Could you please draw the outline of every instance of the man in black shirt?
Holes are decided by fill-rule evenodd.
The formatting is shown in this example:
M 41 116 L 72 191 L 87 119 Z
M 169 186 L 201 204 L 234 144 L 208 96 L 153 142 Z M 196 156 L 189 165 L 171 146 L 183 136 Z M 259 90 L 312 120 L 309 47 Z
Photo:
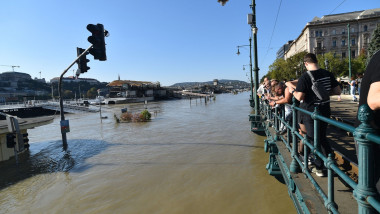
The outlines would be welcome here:
M 380 91 L 380 49 L 372 57 L 367 67 L 362 80 L 360 91 L 359 107 L 364 104 L 368 104 L 369 107 L 373 110 L 373 114 L 372 127 L 378 130 L 376 134 L 380 134 L 380 101 L 379 97 Z M 380 175 L 380 158 L 379 154 L 380 150 L 379 146 L 374 146 L 373 148 L 375 156 L 374 155 L 375 161 L 375 182 L 378 182 Z M 356 120 L 356 126 L 360 126 L 360 121 Z M 380 192 L 379 188 L 378 191 Z
M 374 111 L 374 124 L 375 128 L 380 128 L 380 100 L 378 97 L 380 93 L 380 49 L 372 57 L 367 67 L 362 80 L 360 91 L 360 95 L 359 106 L 364 104 L 368 104 L 370 108 Z
M 300 107 L 308 111 L 313 112 L 315 107 L 318 107 L 321 115 L 326 117 L 330 117 L 331 112 L 330 105 L 330 100 L 320 101 L 312 89 L 312 81 L 310 77 L 306 71 L 299 79 L 295 90 L 291 91 L 294 97 L 301 102 Z M 304 63 L 306 68 L 312 75 L 315 80 L 316 81 L 324 86 L 325 89 L 332 95 L 339 95 L 341 92 L 339 85 L 332 73 L 326 70 L 319 68 L 317 59 L 315 54 L 309 53 L 304 56 Z M 327 156 L 332 150 L 330 145 L 326 138 L 327 123 L 320 121 L 319 137 L 321 148 L 322 153 Z M 314 137 L 314 121 L 310 116 L 303 113 L 299 112 L 300 116 L 300 123 L 305 125 L 307 133 L 308 140 L 313 141 Z M 323 165 L 322 161 L 317 157 L 315 162 L 317 170 L 316 174 L 319 176 L 324 176 L 322 171 Z

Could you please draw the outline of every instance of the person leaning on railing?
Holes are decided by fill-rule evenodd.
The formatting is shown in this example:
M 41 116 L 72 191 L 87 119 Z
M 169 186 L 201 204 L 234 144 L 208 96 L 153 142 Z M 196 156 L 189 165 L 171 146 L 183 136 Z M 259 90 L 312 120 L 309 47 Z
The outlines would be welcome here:
M 266 94 L 269 93 L 268 90 L 270 84 L 268 79 L 269 78 L 265 77 L 262 84 L 261 84 L 257 90 L 257 94 L 261 99 L 261 95 L 262 96 Z
M 285 84 L 286 83 L 280 82 L 278 84 L 274 86 L 274 89 L 277 96 L 277 99 L 273 99 L 269 104 L 273 107 L 277 105 L 290 104 L 292 104 L 292 97 L 293 97 L 289 90 L 289 87 L 286 87 Z M 285 113 L 285 121 L 290 124 L 291 119 L 292 115 L 292 110 L 290 106 L 289 105 L 285 105 L 284 107 Z M 282 127 L 281 125 L 280 130 L 278 134 L 284 134 L 286 131 L 286 126 L 285 126 L 281 123 Z
M 367 66 L 366 70 L 362 79 L 360 91 L 359 103 L 359 107 L 364 104 L 368 104 L 368 105 L 373 112 L 374 117 L 371 124 L 377 131 L 380 136 L 380 98 L 378 97 L 380 93 L 380 49 L 372 57 L 368 65 Z M 379 145 L 373 147 L 375 156 L 375 181 L 378 181 L 380 177 L 380 150 Z M 356 120 L 356 127 L 360 125 L 360 121 Z M 379 181 L 377 185 L 379 192 Z M 358 148 L 356 148 L 356 152 L 358 153 Z
M 330 105 L 330 99 L 322 101 L 318 99 L 316 95 L 312 89 L 312 81 L 307 71 L 298 79 L 297 87 L 291 91 L 291 92 L 295 98 L 301 102 L 300 107 L 308 111 L 313 112 L 315 107 L 318 106 L 320 114 L 325 117 L 330 117 L 331 112 Z M 340 87 L 336 79 L 332 73 L 326 70 L 319 68 L 317 59 L 315 54 L 309 53 L 304 56 L 304 64 L 307 70 L 311 73 L 313 77 L 318 83 L 323 85 L 326 90 L 332 95 L 339 95 L 341 91 Z M 321 147 L 321 152 L 327 157 L 328 154 L 332 153 L 332 149 L 331 146 L 327 140 L 326 135 L 327 123 L 320 120 L 319 133 L 319 138 L 320 140 L 319 144 Z M 312 142 L 314 138 L 314 120 L 310 117 L 312 116 L 299 112 L 300 116 L 299 118 L 300 120 L 299 122 L 305 125 L 307 133 L 306 133 L 308 140 Z M 319 157 L 315 159 L 316 170 L 315 172 L 317 176 L 324 176 L 324 171 L 321 170 L 325 167 L 324 166 L 322 161 Z

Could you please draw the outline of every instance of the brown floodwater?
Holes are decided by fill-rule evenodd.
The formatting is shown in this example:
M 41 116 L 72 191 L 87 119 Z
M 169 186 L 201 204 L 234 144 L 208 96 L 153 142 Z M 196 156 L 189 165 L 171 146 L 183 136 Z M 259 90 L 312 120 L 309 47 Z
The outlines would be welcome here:
M 205 103 L 204 99 L 190 100 L 178 100 L 147 103 L 147 107 L 150 112 L 154 113 L 151 122 L 141 123 L 115 123 L 114 114 L 120 116 L 121 108 L 127 107 L 130 112 L 141 112 L 144 108 L 144 104 L 137 104 L 102 106 L 102 115 L 109 119 L 100 120 L 99 113 L 89 113 L 67 114 L 65 119 L 69 119 L 71 132 L 67 134 L 68 142 L 68 151 L 63 153 L 59 123 L 60 119 L 58 115 L 52 124 L 29 130 L 31 150 L 21 158 L 17 167 L 13 160 L 0 164 L 0 213 L 160 213 L 164 214 L 179 213 L 191 214 L 196 213 L 240 213 L 297 213 L 288 194 L 286 186 L 268 174 L 265 168 L 269 158 L 263 147 L 265 137 L 258 136 L 250 132 L 250 123 L 247 118 L 251 111 L 249 104 L 249 93 L 245 92 L 237 95 L 228 94 L 218 95 L 215 100 Z

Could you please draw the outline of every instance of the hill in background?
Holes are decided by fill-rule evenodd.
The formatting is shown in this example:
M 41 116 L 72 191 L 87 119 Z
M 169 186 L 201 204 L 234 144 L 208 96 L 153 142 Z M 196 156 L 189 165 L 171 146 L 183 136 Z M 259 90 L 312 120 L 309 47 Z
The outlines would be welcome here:
M 235 80 L 230 80 L 222 79 L 217 81 L 219 85 L 234 86 L 238 85 L 244 87 L 250 87 L 250 83 L 244 82 L 245 81 Z M 207 85 L 213 85 L 213 81 L 208 81 L 206 82 L 187 82 L 177 83 L 170 86 L 171 87 L 185 87 L 183 88 L 191 87 Z

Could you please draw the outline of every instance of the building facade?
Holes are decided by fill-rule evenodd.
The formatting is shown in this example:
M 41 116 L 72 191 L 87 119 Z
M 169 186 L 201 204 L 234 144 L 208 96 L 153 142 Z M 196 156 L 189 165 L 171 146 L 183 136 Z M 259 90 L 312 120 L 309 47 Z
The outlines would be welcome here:
M 293 41 L 294 40 L 291 40 L 289 41 L 278 50 L 276 54 L 276 59 L 284 59 L 285 56 L 285 52 L 289 50 L 289 47 Z
M 334 56 L 343 58 L 348 57 L 349 50 L 352 58 L 357 57 L 361 52 L 366 53 L 374 30 L 380 22 L 380 8 L 367 10 L 358 11 L 347 13 L 327 15 L 321 18 L 315 17 L 312 21 L 307 23 L 299 37 L 290 44 L 288 49 L 284 55 L 284 60 L 300 52 L 304 51 L 322 55 L 329 52 L 333 52 Z M 348 48 L 348 44 L 350 44 L 350 51 Z

